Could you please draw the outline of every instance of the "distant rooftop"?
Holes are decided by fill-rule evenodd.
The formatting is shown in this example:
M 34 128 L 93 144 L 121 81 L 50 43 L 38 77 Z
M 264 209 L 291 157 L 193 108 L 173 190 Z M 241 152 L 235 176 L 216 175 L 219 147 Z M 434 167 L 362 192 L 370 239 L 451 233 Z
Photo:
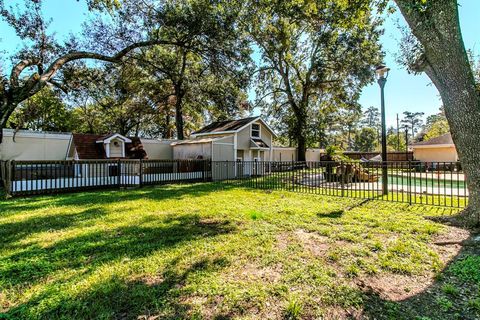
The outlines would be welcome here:
M 445 145 L 454 144 L 453 141 L 452 137 L 450 133 L 449 133 L 442 135 L 428 140 L 419 142 L 412 144 L 413 147 L 418 146 L 422 146 L 441 145 Z

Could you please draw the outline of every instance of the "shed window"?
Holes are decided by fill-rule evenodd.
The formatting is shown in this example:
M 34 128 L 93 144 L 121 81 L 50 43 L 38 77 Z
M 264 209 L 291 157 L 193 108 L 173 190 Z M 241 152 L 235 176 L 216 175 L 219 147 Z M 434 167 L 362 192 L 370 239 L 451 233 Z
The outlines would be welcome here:
M 252 124 L 251 131 L 251 136 L 254 137 L 260 137 L 260 125 L 258 124 Z

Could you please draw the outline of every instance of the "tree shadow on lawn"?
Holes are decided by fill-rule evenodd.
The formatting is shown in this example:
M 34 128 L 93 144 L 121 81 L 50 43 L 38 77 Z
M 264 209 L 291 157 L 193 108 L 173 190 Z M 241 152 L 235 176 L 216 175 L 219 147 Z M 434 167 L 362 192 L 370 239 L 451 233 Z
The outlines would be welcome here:
M 365 297 L 363 306 L 366 319 L 473 319 L 480 319 L 480 242 L 475 238 L 479 235 L 473 235 L 468 239 L 462 242 L 462 248 L 458 253 L 435 278 L 434 282 L 420 292 L 399 301 L 390 300 L 376 290 L 368 286 L 364 288 Z
M 59 318 L 66 319 L 149 319 L 154 316 L 156 317 L 151 319 L 184 319 L 191 318 L 193 314 L 191 305 L 185 299 L 185 294 L 182 290 L 189 276 L 199 273 L 203 275 L 221 270 L 229 264 L 227 260 L 220 258 L 202 258 L 181 270 L 177 269 L 178 257 L 169 262 L 162 273 L 152 280 L 146 279 L 126 280 L 117 276 L 113 276 L 93 285 L 83 292 L 75 296 L 70 296 L 61 292 L 55 292 L 45 291 L 23 304 L 17 306 L 9 311 L 8 316 L 14 318 L 18 317 L 24 319 L 30 318 L 55 319 Z M 54 293 L 58 294 L 53 302 L 49 304 L 47 308 L 38 308 L 41 310 L 33 310 L 47 300 L 51 300 Z M 222 319 L 230 318 L 223 315 Z
M 341 209 L 339 210 L 335 210 L 325 213 L 322 212 L 318 213 L 317 212 L 317 217 L 322 218 L 334 219 L 341 218 L 342 216 L 345 212 L 345 210 Z
M 208 183 L 176 184 L 168 184 L 152 186 L 145 186 L 140 188 L 124 189 L 100 189 L 96 191 L 80 191 L 72 193 L 66 193 L 47 195 L 22 197 L 6 200 L 0 200 L 0 213 L 4 213 L 11 215 L 22 211 L 40 209 L 46 206 L 75 206 L 91 204 L 102 204 L 115 203 L 121 201 L 132 201 L 142 199 L 162 200 L 167 199 L 181 199 L 187 197 L 199 197 L 214 192 L 241 188 L 232 184 L 217 182 L 210 182 Z
M 107 211 L 100 207 L 95 207 L 84 210 L 68 214 L 55 214 L 29 218 L 18 222 L 0 223 L 0 239 L 3 239 L 0 243 L 0 248 L 12 247 L 13 243 L 29 235 L 43 232 L 60 230 L 69 228 L 87 220 L 93 220 L 98 218 L 107 214 Z
M 188 242 L 234 232 L 236 228 L 227 221 L 203 221 L 196 215 L 181 215 L 153 226 L 144 226 L 140 225 L 118 228 L 113 230 L 93 232 L 69 239 L 61 240 L 48 247 L 30 246 L 19 252 L 9 256 L 5 256 L 0 259 L 0 283 L 2 287 L 19 289 L 25 286 L 38 284 L 60 272 L 69 270 L 82 269 L 81 274 L 76 276 L 80 279 L 109 263 L 145 257 L 154 252 L 171 249 Z M 165 280 L 159 286 L 153 288 L 147 284 L 134 282 L 126 284 L 124 280 L 112 278 L 99 285 L 97 289 L 90 290 L 81 297 L 75 298 L 64 296 L 65 301 L 59 301 L 54 307 L 43 310 L 40 318 L 49 318 L 60 315 L 69 314 L 74 318 L 77 312 L 91 312 L 87 309 L 97 310 L 101 303 L 105 304 L 103 312 L 109 312 L 114 318 L 122 312 L 140 312 L 140 308 L 156 303 L 162 300 L 171 288 L 182 280 L 182 275 L 171 275 L 165 274 Z M 31 308 L 35 307 L 45 299 L 50 300 L 59 292 L 50 292 L 47 285 L 45 291 L 35 296 L 29 301 L 10 310 L 7 315 L 14 317 L 27 318 Z M 194 265 L 189 272 L 201 269 L 200 265 Z M 221 263 L 218 261 L 201 263 L 208 265 Z M 144 302 L 137 305 L 139 299 Z M 92 313 L 92 318 L 98 317 Z

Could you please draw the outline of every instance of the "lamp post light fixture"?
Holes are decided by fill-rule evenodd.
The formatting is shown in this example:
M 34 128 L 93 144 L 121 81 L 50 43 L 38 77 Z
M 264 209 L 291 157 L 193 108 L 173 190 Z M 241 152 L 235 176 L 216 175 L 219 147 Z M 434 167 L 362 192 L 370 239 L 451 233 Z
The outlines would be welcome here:
M 377 81 L 380 87 L 381 91 L 381 121 L 382 129 L 381 133 L 382 163 L 382 191 L 383 195 L 388 195 L 388 177 L 387 154 L 387 146 L 386 129 L 385 108 L 384 89 L 388 76 L 390 69 L 384 65 L 378 65 L 375 70 Z

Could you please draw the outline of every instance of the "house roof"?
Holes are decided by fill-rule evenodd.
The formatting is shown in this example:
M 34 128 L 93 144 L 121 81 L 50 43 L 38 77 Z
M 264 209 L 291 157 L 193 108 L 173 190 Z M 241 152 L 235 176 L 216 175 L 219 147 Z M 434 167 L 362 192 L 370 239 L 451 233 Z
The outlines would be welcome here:
M 105 151 L 103 145 L 95 143 L 101 138 L 105 135 L 85 134 L 75 134 L 75 132 L 72 136 L 74 146 L 76 150 L 79 159 L 102 159 L 106 158 Z
M 114 134 L 108 134 L 103 136 L 95 141 L 98 143 L 109 143 L 114 139 L 118 139 L 122 140 L 126 143 L 130 143 L 133 141 L 130 139 L 129 138 L 117 133 L 112 133 Z
M 104 145 L 96 142 L 100 140 L 105 140 L 105 137 L 111 137 L 114 135 L 110 135 L 82 134 L 78 134 L 74 133 L 72 136 L 73 146 L 75 149 L 80 160 L 87 159 L 106 159 L 106 155 Z M 143 148 L 140 138 L 136 137 L 128 138 L 129 143 L 125 143 L 125 154 L 126 158 L 146 158 L 146 153 Z
M 450 133 L 445 134 L 428 140 L 419 142 L 412 144 L 412 147 L 433 146 L 450 145 L 454 145 L 453 140 Z
M 269 148 L 268 144 L 263 141 L 262 139 L 258 138 L 251 138 L 251 140 L 250 147 L 255 148 Z
M 192 133 L 192 135 L 203 135 L 210 134 L 233 133 L 239 131 L 253 122 L 257 121 L 261 121 L 268 129 L 273 135 L 276 135 L 274 131 L 261 119 L 258 115 L 257 117 L 251 117 L 240 119 L 214 122 Z
M 233 132 L 241 128 L 255 120 L 260 117 L 251 117 L 247 118 L 234 120 L 220 121 L 214 122 L 208 125 L 193 133 L 194 134 L 210 133 L 221 132 L 226 132 L 231 131 Z

